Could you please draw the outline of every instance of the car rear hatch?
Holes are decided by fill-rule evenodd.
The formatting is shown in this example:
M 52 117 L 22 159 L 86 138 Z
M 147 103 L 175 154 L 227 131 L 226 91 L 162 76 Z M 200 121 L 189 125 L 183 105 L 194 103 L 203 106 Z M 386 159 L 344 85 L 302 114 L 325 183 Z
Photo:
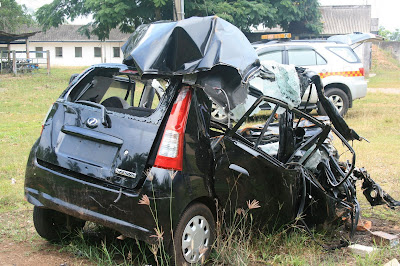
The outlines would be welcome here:
M 376 40 L 382 40 L 381 36 L 370 33 L 366 33 L 356 32 L 355 33 L 344 35 L 336 35 L 332 36 L 327 39 L 329 41 L 346 44 L 350 46 L 353 48 L 357 45 L 361 44 L 365 42 L 370 42 Z
M 91 69 L 83 74 L 74 81 L 60 99 L 55 102 L 44 125 L 37 152 L 38 163 L 55 170 L 67 170 L 68 174 L 80 178 L 94 178 L 109 182 L 122 187 L 135 188 L 142 178 L 150 152 L 164 116 L 174 93 L 174 89 L 168 89 L 161 95 L 151 86 L 151 82 L 145 82 L 141 84 L 129 74 L 135 74 L 124 65 L 115 65 L 109 66 L 103 65 Z

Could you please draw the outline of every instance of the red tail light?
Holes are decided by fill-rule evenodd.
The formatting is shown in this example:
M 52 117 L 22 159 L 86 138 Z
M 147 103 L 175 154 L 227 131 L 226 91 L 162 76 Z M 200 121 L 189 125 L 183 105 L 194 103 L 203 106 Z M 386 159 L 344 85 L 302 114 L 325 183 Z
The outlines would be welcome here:
M 359 70 L 362 76 L 365 76 L 365 73 L 364 68 L 359 68 Z
M 182 87 L 176 100 L 172 108 L 171 113 L 167 122 L 163 137 L 156 157 L 154 166 L 161 168 L 167 169 L 182 170 L 183 152 L 184 138 L 184 134 L 186 127 L 187 119 L 189 111 L 192 93 L 188 86 L 184 86 L 186 87 Z

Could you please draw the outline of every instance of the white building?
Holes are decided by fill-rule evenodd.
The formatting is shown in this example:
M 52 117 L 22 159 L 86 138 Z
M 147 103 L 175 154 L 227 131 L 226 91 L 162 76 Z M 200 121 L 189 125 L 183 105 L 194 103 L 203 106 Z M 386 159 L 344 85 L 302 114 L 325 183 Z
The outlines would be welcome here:
M 36 34 L 28 39 L 28 45 L 30 53 L 30 59 L 39 58 L 47 56 L 40 53 L 34 53 L 34 51 L 50 51 L 50 66 L 87 66 L 100 63 L 122 63 L 123 57 L 121 47 L 126 41 L 130 34 L 125 34 L 114 28 L 110 33 L 109 39 L 104 41 L 99 41 L 97 36 L 92 36 L 89 40 L 86 35 L 81 35 L 78 31 L 81 25 L 62 25 L 57 28 L 52 28 L 45 32 L 40 32 Z M 26 51 L 26 44 L 17 41 L 10 44 L 10 50 L 21 51 Z M 7 50 L 7 44 L 0 44 L 0 50 Z M 17 57 L 26 57 L 25 54 L 17 54 Z M 31 29 L 28 31 L 36 31 Z

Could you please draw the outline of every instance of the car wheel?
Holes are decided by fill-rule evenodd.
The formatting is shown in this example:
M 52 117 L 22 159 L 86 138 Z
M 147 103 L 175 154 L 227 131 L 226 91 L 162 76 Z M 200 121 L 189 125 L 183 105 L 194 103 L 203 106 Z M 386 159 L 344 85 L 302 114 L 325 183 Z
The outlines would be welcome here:
M 225 124 L 229 123 L 228 122 L 228 117 L 226 113 L 223 108 L 216 104 L 217 103 L 212 102 L 212 106 L 211 115 L 212 120 Z
M 175 254 L 172 252 L 172 260 L 175 260 L 176 265 L 194 264 L 205 263 L 209 256 L 211 251 L 211 247 L 215 239 L 215 223 L 213 214 L 208 207 L 200 203 L 196 203 L 189 206 L 182 215 L 174 233 L 174 243 Z
M 85 221 L 53 210 L 44 208 L 40 208 L 35 206 L 33 212 L 33 218 L 34 226 L 38 234 L 42 237 L 49 241 L 58 241 L 69 235 L 70 233 L 82 228 L 85 224 Z
M 337 109 L 340 115 L 343 116 L 346 114 L 349 108 L 349 99 L 346 93 L 342 90 L 338 88 L 329 88 L 325 90 L 325 94 L 328 99 L 332 102 Z M 319 101 L 318 103 L 318 114 L 322 115 L 326 115 L 326 113 Z

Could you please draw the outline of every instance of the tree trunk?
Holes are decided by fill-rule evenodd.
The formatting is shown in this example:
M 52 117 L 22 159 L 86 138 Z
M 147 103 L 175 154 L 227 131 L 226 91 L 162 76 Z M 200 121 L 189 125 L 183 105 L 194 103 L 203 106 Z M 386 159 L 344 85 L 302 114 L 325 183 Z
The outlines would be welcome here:
M 156 21 L 162 20 L 161 19 L 161 11 L 159 7 L 156 7 L 155 10 L 155 15 Z

